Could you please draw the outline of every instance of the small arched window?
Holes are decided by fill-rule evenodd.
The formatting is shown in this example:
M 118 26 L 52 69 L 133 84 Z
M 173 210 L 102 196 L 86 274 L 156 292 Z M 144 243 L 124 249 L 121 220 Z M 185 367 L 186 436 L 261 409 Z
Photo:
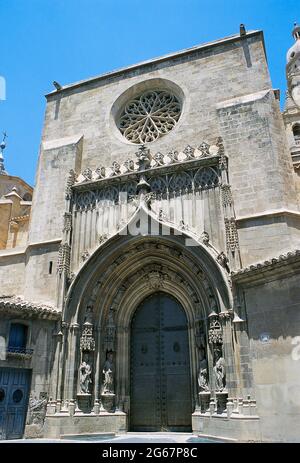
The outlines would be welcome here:
M 294 139 L 296 143 L 296 144 L 300 144 L 300 124 L 297 124 L 293 126 L 293 131 Z
M 8 347 L 8 351 L 13 352 L 24 352 L 26 349 L 27 342 L 28 328 L 27 326 L 21 323 L 12 323 L 10 327 L 9 340 Z

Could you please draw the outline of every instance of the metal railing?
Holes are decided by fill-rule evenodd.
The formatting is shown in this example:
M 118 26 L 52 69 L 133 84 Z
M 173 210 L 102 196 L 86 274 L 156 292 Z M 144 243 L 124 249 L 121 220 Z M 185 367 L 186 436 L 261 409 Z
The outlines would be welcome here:
M 25 354 L 23 355 L 31 356 L 33 353 L 33 349 L 29 349 L 22 347 L 16 347 L 8 346 L 7 349 L 7 353 L 10 354 Z

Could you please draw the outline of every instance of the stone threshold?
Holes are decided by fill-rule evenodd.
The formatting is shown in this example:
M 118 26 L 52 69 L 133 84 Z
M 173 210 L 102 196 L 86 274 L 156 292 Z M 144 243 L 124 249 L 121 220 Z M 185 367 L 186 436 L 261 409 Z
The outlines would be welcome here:
M 95 433 L 89 433 L 69 434 L 64 434 L 60 435 L 60 439 L 71 439 L 75 438 L 76 439 L 80 438 L 96 437 L 98 436 L 102 438 L 112 438 L 116 437 L 116 433 L 112 432 L 97 432 Z

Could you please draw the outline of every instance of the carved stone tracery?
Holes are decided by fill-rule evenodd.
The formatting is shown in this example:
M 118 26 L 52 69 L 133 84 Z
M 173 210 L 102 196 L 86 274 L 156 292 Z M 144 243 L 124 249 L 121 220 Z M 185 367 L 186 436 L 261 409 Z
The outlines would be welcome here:
M 177 97 L 166 91 L 157 91 L 147 91 L 129 102 L 125 106 L 118 122 L 119 129 L 126 138 L 133 143 L 148 143 L 154 141 L 174 128 L 179 119 L 181 112 L 181 105 Z
M 80 340 L 80 347 L 81 351 L 87 352 L 91 352 L 95 350 L 95 340 L 93 336 L 93 326 L 90 322 L 85 322 L 84 326 Z
M 68 276 L 70 272 L 70 258 L 71 248 L 69 244 L 68 243 L 64 243 L 60 245 L 58 253 L 57 272 L 61 275 L 63 272 Z
M 236 221 L 234 217 L 230 217 L 232 218 L 225 218 L 225 222 L 226 242 L 227 250 L 233 252 L 236 250 L 239 250 L 239 241 L 236 223 Z
M 210 320 L 208 334 L 208 340 L 210 344 L 215 345 L 221 345 L 223 342 L 223 337 L 222 328 L 220 323 L 217 317 L 213 316 Z

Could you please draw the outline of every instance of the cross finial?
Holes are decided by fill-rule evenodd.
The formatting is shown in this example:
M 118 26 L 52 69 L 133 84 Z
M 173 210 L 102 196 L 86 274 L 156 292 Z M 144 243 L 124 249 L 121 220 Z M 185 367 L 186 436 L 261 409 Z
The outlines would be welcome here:
M 4 163 L 3 152 L 6 146 L 5 140 L 7 137 L 7 136 L 6 132 L 3 132 L 3 139 L 1 143 L 0 144 L 0 174 L 3 175 L 7 175 L 7 172 L 5 170 Z
M 5 132 L 3 132 L 3 137 L 2 141 L 0 145 L 1 150 L 4 150 L 6 146 L 5 140 L 7 137 L 7 133 Z

